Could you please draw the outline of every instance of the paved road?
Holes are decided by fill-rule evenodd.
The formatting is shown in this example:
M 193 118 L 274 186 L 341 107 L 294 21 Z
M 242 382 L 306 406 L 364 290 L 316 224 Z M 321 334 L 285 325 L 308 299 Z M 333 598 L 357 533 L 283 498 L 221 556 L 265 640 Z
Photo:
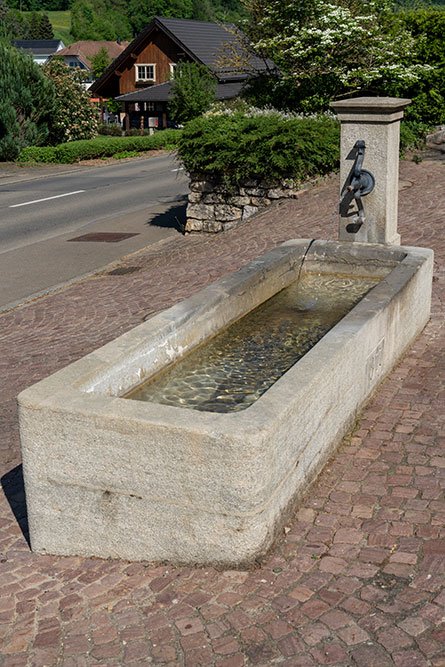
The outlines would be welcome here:
M 158 157 L 143 158 L 119 164 L 73 170 L 63 168 L 63 173 L 25 181 L 0 184 L 0 256 L 1 264 L 0 307 L 93 270 L 129 253 L 178 233 L 184 214 L 188 180 L 172 156 L 164 154 Z M 119 242 L 70 242 L 74 238 L 93 232 L 116 232 L 136 234 Z

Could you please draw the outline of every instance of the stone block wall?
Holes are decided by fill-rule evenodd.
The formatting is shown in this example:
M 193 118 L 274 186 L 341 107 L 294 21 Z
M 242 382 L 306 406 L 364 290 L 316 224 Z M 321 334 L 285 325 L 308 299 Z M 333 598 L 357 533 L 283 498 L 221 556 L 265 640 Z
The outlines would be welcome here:
M 290 178 L 274 183 L 250 180 L 245 182 L 240 185 L 228 187 L 219 176 L 212 174 L 191 174 L 189 201 L 187 208 L 185 232 L 220 232 L 234 227 L 271 204 L 284 199 L 297 198 L 299 191 L 297 181 Z

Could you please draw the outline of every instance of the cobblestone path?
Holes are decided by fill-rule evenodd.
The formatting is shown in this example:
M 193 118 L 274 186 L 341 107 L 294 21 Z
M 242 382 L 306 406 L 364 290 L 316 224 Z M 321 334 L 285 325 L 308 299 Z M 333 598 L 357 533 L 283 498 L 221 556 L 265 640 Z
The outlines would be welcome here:
M 444 346 L 445 164 L 433 161 L 401 163 L 400 228 L 403 244 L 431 247 L 436 251 L 433 311 L 429 324 L 362 413 L 357 430 L 344 440 L 297 512 L 289 530 L 258 569 L 218 572 L 212 568 L 181 568 L 164 565 L 36 555 L 30 552 L 26 539 L 26 516 L 21 475 L 15 397 L 19 391 L 140 323 L 147 316 L 169 306 L 291 237 L 326 238 L 338 191 L 338 182 L 334 178 L 306 193 L 296 202 L 289 202 L 223 235 L 177 237 L 125 259 L 124 266 L 136 269 L 123 275 L 99 275 L 0 316 L 0 469 L 3 491 L 0 495 L 0 663 L 3 667 L 115 665 L 216 665 L 220 667 L 279 664 L 288 666 L 331 665 L 370 667 L 445 667 L 445 507 Z

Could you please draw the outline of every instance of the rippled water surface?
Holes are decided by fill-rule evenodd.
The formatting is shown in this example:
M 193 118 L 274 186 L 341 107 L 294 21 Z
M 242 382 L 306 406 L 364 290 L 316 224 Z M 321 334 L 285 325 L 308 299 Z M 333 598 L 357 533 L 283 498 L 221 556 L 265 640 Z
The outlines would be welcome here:
M 314 274 L 307 274 L 252 311 L 180 361 L 128 394 L 126 398 L 214 412 L 233 412 L 245 409 L 256 400 L 312 347 L 376 284 L 377 280 L 334 276 L 321 276 Z

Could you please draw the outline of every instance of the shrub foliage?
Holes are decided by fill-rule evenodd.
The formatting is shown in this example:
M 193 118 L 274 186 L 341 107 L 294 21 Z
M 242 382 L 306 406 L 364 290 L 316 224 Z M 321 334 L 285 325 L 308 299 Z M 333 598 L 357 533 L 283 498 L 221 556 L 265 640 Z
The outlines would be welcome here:
M 122 136 L 122 130 L 120 126 L 119 125 L 107 124 L 100 124 L 97 131 L 98 135 L 107 136 Z
M 0 160 L 14 160 L 25 146 L 43 144 L 48 138 L 50 121 L 55 102 L 55 93 L 52 84 L 46 79 L 38 65 L 34 63 L 32 57 L 6 44 L 0 43 L 0 88 L 2 92 L 0 103 Z
M 412 99 L 412 104 L 407 107 L 406 118 L 419 122 L 427 122 L 437 124 L 445 123 L 445 11 L 431 8 L 417 11 L 402 12 L 398 15 L 400 20 L 413 35 L 416 42 L 417 52 L 415 57 L 418 62 L 426 63 L 431 67 L 418 81 L 403 90 L 396 88 L 394 92 Z
M 126 137 L 97 137 L 91 140 L 82 140 L 64 143 L 53 147 L 41 147 L 31 146 L 22 151 L 20 158 L 20 162 L 73 163 L 81 160 L 105 157 L 109 157 L 119 153 L 131 151 L 141 152 L 143 151 L 161 149 L 165 147 L 169 149 L 179 138 L 180 132 L 173 130 L 165 130 L 152 136 Z
M 339 158 L 339 145 L 340 129 L 338 121 L 326 116 L 315 118 L 305 118 L 277 113 L 246 114 L 240 111 L 231 113 L 223 113 L 197 118 L 186 125 L 178 145 L 178 155 L 186 170 L 191 173 L 217 172 L 232 184 L 250 179 L 266 179 L 271 182 L 290 176 L 302 181 L 311 176 L 328 173 L 336 168 Z
M 195 63 L 185 62 L 176 66 L 172 80 L 172 95 L 169 105 L 169 111 L 173 120 L 180 123 L 186 122 L 200 115 L 208 109 L 210 105 L 215 99 L 216 79 L 210 75 L 206 67 Z

